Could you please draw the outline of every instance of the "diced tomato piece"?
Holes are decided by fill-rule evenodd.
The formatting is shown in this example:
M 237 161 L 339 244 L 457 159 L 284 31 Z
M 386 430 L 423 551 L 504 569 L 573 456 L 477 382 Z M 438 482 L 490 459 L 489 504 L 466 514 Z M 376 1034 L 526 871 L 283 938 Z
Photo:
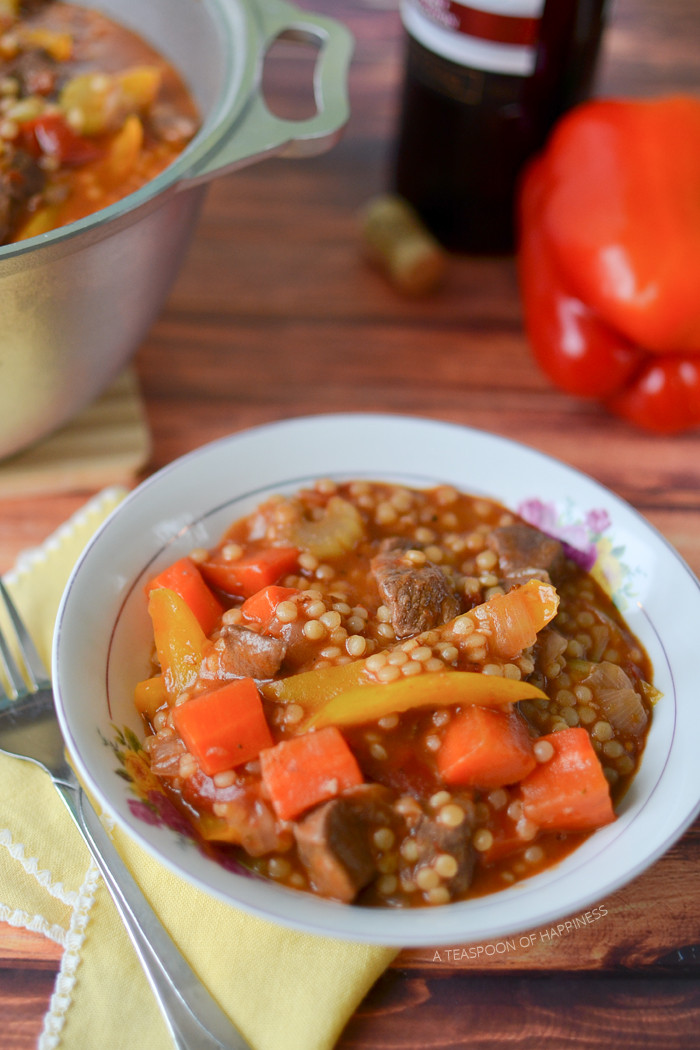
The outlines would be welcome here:
M 548 761 L 538 764 L 537 768 L 521 782 L 519 792 L 522 799 L 524 816 L 543 829 L 573 831 L 597 828 L 612 822 L 615 818 L 608 782 L 588 734 L 584 728 L 570 728 L 539 738 L 551 743 L 555 753 Z
M 496 788 L 516 783 L 533 770 L 537 763 L 533 749 L 533 743 L 525 723 L 517 712 L 473 706 L 465 709 L 454 716 L 447 728 L 437 755 L 438 770 L 447 784 L 491 788 Z
M 161 572 L 146 585 L 146 594 L 157 588 L 167 588 L 178 594 L 193 612 L 206 635 L 210 634 L 225 608 L 212 592 L 192 559 L 188 557 L 183 557 Z
M 516 821 L 509 817 L 505 808 L 503 810 L 495 811 L 489 820 L 488 829 L 492 833 L 493 839 L 492 845 L 488 849 L 481 852 L 480 857 L 483 862 L 490 864 L 530 845 L 516 831 Z
M 188 750 L 193 754 L 201 768 L 209 776 L 234 768 L 257 757 L 260 751 L 273 746 L 273 740 L 266 720 L 261 698 L 254 681 L 249 678 L 235 680 L 217 689 L 189 700 L 173 709 L 173 721 Z
M 253 552 L 235 560 L 228 560 L 219 554 L 202 563 L 200 567 L 202 574 L 211 585 L 228 594 L 246 598 L 250 597 L 263 588 L 278 583 L 281 578 L 297 568 L 299 553 L 298 548 L 286 547 L 272 547 Z
M 353 754 L 337 727 L 328 728 L 286 740 L 260 754 L 262 777 L 276 814 L 280 819 L 290 820 L 311 807 L 335 797 L 347 789 L 363 783 L 363 776 Z
M 64 165 L 77 166 L 99 158 L 103 151 L 97 144 L 75 132 L 60 113 L 46 113 L 24 123 L 21 129 L 21 138 L 23 146 L 34 156 L 45 155 L 54 158 Z
M 421 755 L 417 754 L 414 740 L 392 740 L 386 751 L 386 757 L 374 757 L 370 746 L 364 737 L 365 727 L 361 729 L 350 728 L 347 732 L 350 744 L 367 779 L 379 782 L 404 794 L 419 796 L 428 796 L 438 791 L 442 785 L 440 779 L 434 768 Z

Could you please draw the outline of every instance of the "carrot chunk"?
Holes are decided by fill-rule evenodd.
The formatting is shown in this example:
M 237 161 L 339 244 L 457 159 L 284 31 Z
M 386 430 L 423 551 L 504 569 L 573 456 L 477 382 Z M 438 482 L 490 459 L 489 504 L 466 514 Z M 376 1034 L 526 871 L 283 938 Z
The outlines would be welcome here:
M 542 828 L 564 831 L 572 831 L 598 828 L 615 820 L 608 782 L 587 732 L 582 728 L 570 728 L 539 738 L 550 743 L 554 749 L 553 757 L 541 764 L 521 782 L 519 789 L 525 817 Z
M 445 782 L 451 785 L 473 786 L 492 789 L 516 783 L 532 771 L 537 764 L 530 735 L 524 722 L 517 712 L 474 706 L 466 708 L 454 717 L 447 728 L 437 755 L 438 770 Z
M 336 727 L 328 727 L 322 730 L 286 740 L 260 754 L 262 777 L 276 814 L 280 819 L 291 820 L 309 808 L 338 795 L 346 789 L 363 783 L 363 777 L 355 758 L 340 732 Z
M 264 626 L 268 624 L 274 616 L 277 606 L 283 601 L 288 600 L 301 592 L 297 589 L 284 587 L 277 585 L 269 585 L 260 589 L 242 603 L 240 608 L 245 618 L 259 622 Z
M 206 635 L 210 634 L 224 610 L 223 606 L 212 592 L 192 559 L 188 557 L 183 557 L 161 572 L 146 585 L 146 594 L 157 588 L 167 588 L 175 592 L 185 601 L 196 617 Z
M 299 552 L 295 547 L 272 547 L 249 553 L 236 560 L 227 560 L 221 555 L 216 555 L 201 564 L 201 571 L 206 580 L 213 586 L 228 594 L 248 598 L 264 587 L 277 583 L 285 575 L 297 568 Z
M 194 755 L 203 771 L 209 776 L 235 767 L 256 758 L 261 750 L 272 747 L 273 741 L 265 716 L 261 699 L 254 681 L 249 678 L 235 680 L 219 688 L 191 699 L 173 709 L 173 721 L 188 750 Z

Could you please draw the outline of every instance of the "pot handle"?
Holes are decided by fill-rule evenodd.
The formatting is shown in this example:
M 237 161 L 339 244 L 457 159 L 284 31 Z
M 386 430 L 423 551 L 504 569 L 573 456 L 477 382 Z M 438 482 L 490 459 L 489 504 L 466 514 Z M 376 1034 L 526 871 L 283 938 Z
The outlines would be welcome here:
M 338 140 L 349 117 L 348 72 L 354 46 L 352 34 L 343 24 L 334 19 L 304 11 L 282 0 L 263 0 L 257 6 L 262 36 L 261 63 L 253 90 L 233 128 L 233 133 L 224 140 L 220 147 L 189 172 L 182 184 L 190 186 L 230 172 L 268 156 L 304 157 L 324 152 Z M 279 38 L 295 39 L 315 44 L 319 48 L 313 83 L 317 111 L 310 119 L 288 120 L 276 117 L 266 105 L 261 92 L 262 62 L 271 44 Z

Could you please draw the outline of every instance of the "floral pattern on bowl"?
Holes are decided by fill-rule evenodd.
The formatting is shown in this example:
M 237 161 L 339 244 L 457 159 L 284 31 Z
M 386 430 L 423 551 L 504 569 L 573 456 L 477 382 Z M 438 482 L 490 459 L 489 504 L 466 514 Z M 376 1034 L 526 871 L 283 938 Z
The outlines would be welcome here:
M 634 570 L 624 561 L 625 545 L 614 544 L 610 536 L 604 535 L 613 525 L 606 508 L 594 508 L 584 513 L 583 518 L 574 501 L 568 500 L 562 510 L 553 502 L 545 502 L 537 498 L 531 498 L 519 504 L 516 512 L 528 523 L 562 542 L 566 555 L 592 575 L 621 611 L 637 594 L 633 579 L 643 571 L 638 568 Z
M 166 827 L 177 833 L 180 844 L 187 849 L 193 848 L 214 859 L 226 869 L 248 877 L 261 877 L 240 862 L 231 852 L 201 843 L 193 832 L 192 826 L 180 812 L 165 791 L 162 784 L 152 771 L 140 740 L 130 728 L 113 726 L 114 738 L 110 740 L 102 736 L 102 743 L 111 750 L 118 762 L 117 775 L 128 783 L 132 796 L 128 801 L 128 809 L 134 817 L 145 824 L 158 827 Z

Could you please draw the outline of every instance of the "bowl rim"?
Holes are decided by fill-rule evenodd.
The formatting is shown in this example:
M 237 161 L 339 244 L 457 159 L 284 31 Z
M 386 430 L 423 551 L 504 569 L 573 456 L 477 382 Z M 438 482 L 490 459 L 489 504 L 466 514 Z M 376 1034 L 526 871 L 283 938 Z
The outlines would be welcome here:
M 541 451 L 496 434 L 424 416 L 353 412 L 294 417 L 235 432 L 189 452 L 144 480 L 109 517 L 88 544 L 71 575 L 59 609 L 53 649 L 53 669 L 59 719 L 80 776 L 128 836 L 137 841 L 174 872 L 230 904 L 288 926 L 348 940 L 403 946 L 450 944 L 481 941 L 534 928 L 589 907 L 629 882 L 655 861 L 677 840 L 700 812 L 700 772 L 690 771 L 692 795 L 665 834 L 657 835 L 652 848 L 636 857 L 627 867 L 592 883 L 588 892 L 580 886 L 567 911 L 553 895 L 559 877 L 574 883 L 593 868 L 600 854 L 611 848 L 613 828 L 626 832 L 630 822 L 614 824 L 596 833 L 570 855 L 581 860 L 572 874 L 568 860 L 499 893 L 442 906 L 438 909 L 374 909 L 341 905 L 274 885 L 271 893 L 259 895 L 223 891 L 220 882 L 193 870 L 154 842 L 150 833 L 126 819 L 105 793 L 90 764 L 84 761 L 75 737 L 69 694 L 70 675 L 64 682 L 65 639 L 77 587 L 108 535 L 161 489 L 184 472 L 201 470 L 207 460 L 213 461 L 233 449 L 284 439 L 285 447 L 307 447 L 310 438 L 345 432 L 353 426 L 378 432 L 431 434 L 445 440 L 458 435 L 461 440 L 525 458 L 598 496 L 636 528 L 655 551 L 661 552 L 691 586 L 694 600 L 700 604 L 700 585 L 694 573 L 668 540 L 633 507 L 586 474 Z M 678 714 L 675 691 L 663 717 L 671 717 L 669 747 L 679 747 Z M 507 893 L 510 905 L 506 927 L 491 913 L 474 922 L 479 912 L 494 912 L 493 901 Z M 287 485 L 305 480 L 279 467 Z M 668 777 L 668 754 L 658 773 L 659 782 Z M 338 476 L 368 476 L 339 469 Z M 502 502 L 497 479 L 492 497 Z M 325 472 L 312 472 L 304 477 L 327 476 Z M 673 670 L 669 664 L 671 686 L 674 691 Z M 432 484 L 440 484 L 440 477 L 432 475 Z M 277 487 L 272 483 L 265 483 L 265 490 Z M 240 495 L 222 503 L 238 502 Z M 465 483 L 460 486 L 465 491 L 473 491 Z

